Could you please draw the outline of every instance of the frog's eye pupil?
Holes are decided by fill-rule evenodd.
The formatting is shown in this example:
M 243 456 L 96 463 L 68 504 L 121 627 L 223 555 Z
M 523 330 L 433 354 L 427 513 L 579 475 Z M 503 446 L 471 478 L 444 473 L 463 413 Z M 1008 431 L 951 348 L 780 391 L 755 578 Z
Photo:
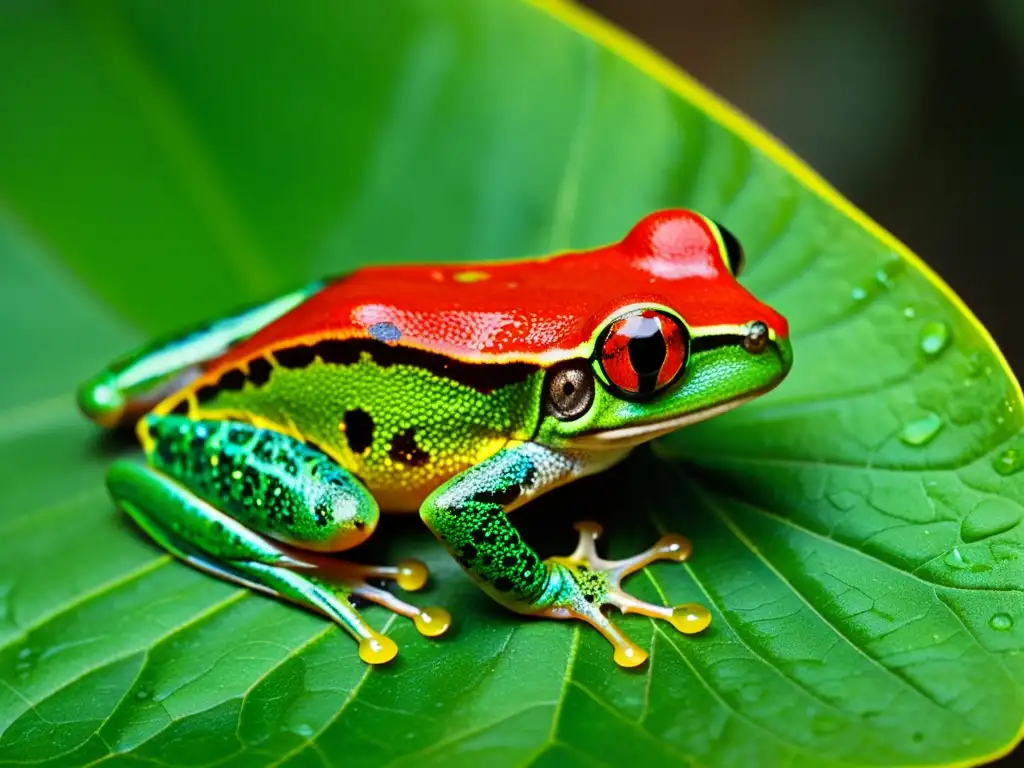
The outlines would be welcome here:
M 647 310 L 615 320 L 606 331 L 600 348 L 600 362 L 609 382 L 623 394 L 630 396 L 646 396 L 662 389 L 675 380 L 685 364 L 687 343 L 685 330 L 675 318 L 661 312 Z

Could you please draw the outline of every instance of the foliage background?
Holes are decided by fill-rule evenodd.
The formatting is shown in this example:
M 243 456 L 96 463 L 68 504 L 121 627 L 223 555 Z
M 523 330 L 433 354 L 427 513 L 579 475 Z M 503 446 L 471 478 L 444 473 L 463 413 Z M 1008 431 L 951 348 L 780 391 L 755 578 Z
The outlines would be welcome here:
M 92 431 L 71 414 L 65 389 L 70 376 L 80 376 L 83 362 L 104 356 L 135 341 L 140 330 L 175 324 L 193 316 L 195 307 L 232 303 L 230 296 L 259 294 L 284 279 L 316 270 L 316 265 L 249 259 L 263 250 L 308 255 L 308 242 L 301 240 L 313 230 L 304 217 L 317 215 L 306 202 L 317 199 L 317 190 L 302 189 L 301 184 L 318 177 L 314 172 L 299 175 L 299 195 L 266 194 L 252 178 L 274 165 L 273 151 L 262 156 L 260 163 L 250 165 L 238 160 L 262 145 L 253 140 L 260 127 L 271 135 L 282 126 L 265 124 L 279 119 L 287 129 L 288 110 L 267 110 L 249 131 L 237 131 L 229 104 L 202 97 L 214 91 L 205 87 L 214 69 L 192 65 L 190 46 L 197 41 L 187 36 L 156 52 L 168 58 L 159 64 L 173 71 L 179 88 L 183 82 L 194 84 L 200 102 L 186 102 L 186 111 L 176 114 L 173 88 L 161 89 L 160 77 L 148 81 L 146 68 L 132 69 L 136 62 L 154 54 L 154 49 L 132 50 L 132 37 L 119 34 L 124 20 L 116 12 L 90 15 L 90 37 L 84 42 L 76 33 L 48 42 L 77 65 L 69 68 L 75 86 L 67 90 L 76 115 L 99 116 L 69 140 L 60 113 L 39 121 L 45 115 L 51 94 L 31 87 L 31 78 L 18 78 L 19 73 L 33 70 L 44 83 L 64 59 L 34 56 L 23 40 L 10 40 L 0 51 L 10 58 L 0 67 L 0 85 L 30 85 L 17 96 L 36 110 L 24 114 L 6 114 L 16 134 L 22 118 L 37 131 L 33 151 L 46 147 L 40 158 L 62 172 L 21 175 L 22 193 L 29 179 L 30 198 L 63 223 L 78 225 L 78 235 L 103 245 L 112 243 L 112 232 L 118 246 L 128 242 L 151 245 L 155 251 L 183 255 L 172 260 L 152 258 L 148 252 L 123 253 L 117 269 L 97 269 L 95 264 L 71 263 L 71 270 L 91 276 L 90 288 L 111 302 L 122 317 L 130 317 L 136 326 L 131 330 L 113 312 L 99 309 L 85 290 L 69 281 L 66 272 L 39 270 L 51 254 L 37 256 L 35 249 L 42 247 L 17 226 L 22 222 L 0 220 L 0 248 L 5 255 L 15 253 L 22 260 L 3 264 L 8 284 L 26 289 L 7 292 L 0 303 L 7 328 L 17 328 L 21 333 L 6 336 L 5 360 L 19 360 L 18 375 L 4 377 L 4 396 L 12 402 L 29 402 L 38 393 L 59 393 L 56 406 L 45 400 L 39 412 L 18 410 L 13 423 L 5 423 L 6 512 L 12 519 L 4 531 L 3 564 L 22 570 L 31 577 L 17 584 L 3 583 L 2 630 L 8 643 L 0 660 L 4 679 L 18 681 L 40 707 L 19 718 L 3 745 L 23 750 L 17 755 L 34 755 L 39 745 L 51 745 L 56 737 L 66 738 L 74 745 L 76 734 L 66 736 L 70 724 L 84 740 L 79 756 L 101 754 L 107 738 L 118 748 L 136 749 L 140 759 L 156 759 L 196 732 L 213 733 L 212 723 L 223 722 L 225 730 L 215 735 L 227 741 L 237 738 L 248 749 L 279 750 L 284 742 L 302 750 L 311 735 L 319 739 L 319 731 L 311 731 L 308 720 L 345 709 L 351 699 L 344 697 L 356 678 L 341 679 L 336 666 L 352 649 L 335 634 L 325 634 L 325 626 L 315 618 L 274 605 L 270 601 L 237 597 L 230 588 L 176 566 L 150 565 L 154 550 L 122 529 L 103 499 L 98 478 L 117 444 L 107 441 L 91 447 Z M 932 125 L 911 132 L 905 112 L 920 116 L 905 71 L 916 71 L 913 57 L 888 69 L 871 69 L 890 64 L 914 46 L 903 46 L 900 41 L 921 45 L 918 32 L 901 36 L 882 33 L 893 18 L 878 3 L 859 25 L 851 3 L 810 5 L 796 2 L 744 7 L 734 2 L 725 8 L 728 34 L 719 37 L 706 34 L 715 22 L 695 15 L 669 22 L 664 15 L 656 16 L 661 31 L 672 30 L 673 42 L 681 42 L 699 60 L 682 62 L 749 110 L 786 138 L 858 200 L 856 184 L 892 191 L 892 206 L 919 212 L 925 234 L 941 231 L 957 264 L 968 265 L 975 275 L 984 275 L 994 285 L 1010 284 L 999 260 L 1011 253 L 1012 232 L 995 228 L 998 206 L 991 211 L 993 219 L 969 218 L 970 226 L 952 220 L 949 211 L 968 210 L 968 200 L 949 207 L 921 206 L 916 201 L 925 195 L 941 197 L 943 190 L 954 189 L 973 201 L 970 192 L 991 187 L 968 177 L 980 167 L 988 167 L 976 160 L 965 161 L 962 178 L 942 179 L 941 174 L 950 172 L 947 156 L 992 157 L 1007 163 L 1005 152 L 990 153 L 983 141 L 936 142 L 945 147 L 925 169 L 940 174 L 939 179 L 898 175 L 909 190 L 893 183 L 892 167 L 920 147 L 920 135 L 932 136 Z M 441 648 L 421 642 L 418 646 L 407 631 L 402 644 L 408 644 L 408 667 L 395 669 L 395 676 L 376 674 L 349 708 L 345 720 L 332 729 L 317 744 L 350 746 L 352 739 L 367 738 L 361 755 L 396 746 L 385 738 L 392 723 L 405 723 L 404 735 L 416 734 L 430 744 L 444 744 L 444 723 L 413 716 L 396 722 L 395 717 L 408 715 L 404 694 L 423 689 L 405 677 L 405 669 L 429 672 L 425 657 L 445 666 L 451 677 L 471 675 L 480 665 L 479 659 L 486 654 L 493 678 L 484 678 L 490 696 L 484 696 L 479 687 L 462 687 L 487 700 L 488 714 L 501 713 L 513 683 L 535 695 L 537 687 L 562 681 L 531 666 L 516 664 L 547 652 L 552 663 L 565 667 L 570 636 L 574 649 L 583 649 L 570 686 L 567 672 L 563 696 L 568 692 L 562 727 L 575 734 L 574 740 L 603 751 L 629 746 L 629 721 L 593 704 L 611 700 L 641 720 L 648 715 L 639 683 L 643 680 L 607 674 L 606 650 L 599 640 L 585 634 L 571 634 L 564 627 L 536 624 L 522 625 L 499 611 L 490 612 L 477 599 L 473 604 L 483 610 L 465 618 L 467 634 L 474 642 Z M 183 213 L 185 206 L 167 220 L 160 219 L 170 211 L 165 205 L 144 205 L 138 199 L 125 200 L 126 215 L 112 226 L 109 207 L 98 200 L 117 183 L 117 173 L 128 177 L 141 167 L 147 178 L 152 158 L 131 156 L 131 137 L 111 139 L 111 129 L 124 128 L 117 119 L 105 124 L 105 106 L 94 100 L 111 97 L 114 104 L 134 108 L 140 102 L 152 125 L 147 127 L 172 149 L 172 170 L 194 182 L 200 206 L 214 224 L 220 240 L 215 252 L 247 260 L 232 265 L 208 257 L 208 243 L 195 238 L 200 247 L 188 249 L 194 233 L 192 210 Z M 234 210 L 210 174 L 209 157 L 190 153 L 190 119 L 206 114 L 228 116 L 203 125 L 220 142 L 214 157 L 230 165 L 236 175 L 231 180 L 255 198 L 242 200 L 263 237 L 248 241 Z M 409 258 L 409 249 L 395 244 L 414 235 L 429 255 L 451 253 L 436 221 L 416 217 L 424 207 L 407 209 L 416 227 L 382 240 L 379 229 L 362 230 L 354 242 L 363 247 L 386 251 L 385 258 Z M 500 195 L 490 199 L 494 220 L 481 222 L 475 238 L 460 239 L 461 225 L 476 217 L 449 220 L 461 258 L 510 247 L 515 234 L 501 228 L 509 223 Z M 678 712 L 688 708 L 697 716 L 709 710 L 693 697 L 675 701 L 672 694 L 689 688 L 664 683 L 670 677 L 654 677 L 667 688 L 655 688 L 657 708 L 644 727 L 667 737 L 679 724 Z M 89 600 L 85 610 L 48 615 L 45 607 L 62 604 L 103 578 L 138 563 L 130 589 L 103 590 L 105 601 Z M 959 688 L 948 669 L 967 670 L 960 659 L 924 659 L 945 665 L 945 680 L 954 682 L 948 691 L 959 700 L 974 680 L 990 678 L 991 657 L 973 654 L 970 673 Z M 389 167 L 377 168 L 383 178 L 423 162 L 427 168 L 442 152 L 428 158 L 402 152 L 408 137 L 382 136 L 394 153 Z M 581 219 L 555 231 L 558 241 L 572 237 L 600 239 L 611 232 L 610 218 Z M 102 78 L 109 68 L 125 79 L 116 81 L 116 88 L 98 87 L 93 93 L 80 87 L 94 75 L 95 61 L 75 59 L 99 40 L 104 59 L 96 68 Z M 60 490 L 82 489 L 71 504 L 46 509 L 50 516 L 43 527 L 24 512 Z M 771 636 L 758 636 L 754 648 L 771 646 L 792 662 L 808 638 L 799 631 L 773 645 Z M 252 87 L 243 99 L 261 99 L 264 85 L 248 66 L 234 62 L 236 82 Z M 827 740 L 839 727 L 834 719 L 806 717 L 810 740 Z M 736 554 L 719 547 L 719 586 L 741 570 Z M 265 632 L 307 652 L 281 656 L 281 647 L 264 647 L 265 653 L 250 655 Z M 455 603 L 474 599 L 464 579 L 445 582 L 444 600 Z M 899 279 L 901 293 L 888 294 L 890 301 L 926 293 L 918 275 Z M 527 728 L 492 729 L 483 748 L 501 748 L 502 740 L 515 741 Z M 673 494 L 678 483 L 651 476 L 652 496 L 659 506 Z M 930 255 L 928 243 L 914 242 L 889 215 L 889 206 L 867 207 L 882 221 Z M 658 146 L 655 121 L 642 123 L 632 138 L 645 147 Z M 649 536 L 650 530 L 615 532 L 618 553 Z M 18 638 L 23 611 L 30 605 L 41 617 L 28 638 Z M 798 696 L 788 695 L 774 699 L 784 706 L 768 714 L 777 724 L 793 724 L 787 708 Z M 424 106 L 414 97 L 422 90 L 412 86 L 407 94 L 412 115 L 406 124 L 417 128 L 410 135 L 422 137 L 416 109 Z M 756 695 L 756 686 L 751 685 L 751 671 L 733 677 L 733 693 L 742 696 Z M 741 91 L 732 91 L 728 79 L 756 75 L 749 88 L 750 105 L 744 104 Z M 65 150 L 75 141 L 80 149 L 122 142 L 100 162 L 101 154 Z M 968 126 L 997 143 L 1003 121 L 977 127 L 977 120 Z M 721 527 L 713 519 L 692 525 L 692 533 L 713 538 Z M 137 31 L 161 38 L 161 25 L 143 13 Z M 304 109 L 316 103 L 315 94 L 302 89 L 287 94 Z M 505 124 L 499 149 L 523 137 L 515 124 Z M 739 728 L 728 746 L 741 749 L 759 743 Z M 976 247 L 966 259 L 959 240 L 963 232 L 978 233 Z M 722 206 L 721 190 L 705 188 L 701 205 Z M 556 698 L 538 700 L 535 709 L 516 713 L 524 718 L 542 715 Z M 555 208 L 545 197 L 532 213 L 543 224 Z M 693 588 L 672 573 L 666 582 L 672 595 Z M 952 374 L 962 359 L 949 355 L 933 369 Z M 564 134 L 542 145 L 559 162 Z M 698 737 L 712 734 L 697 718 L 682 718 Z M 138 285 L 147 285 L 145 269 L 160 282 L 140 301 Z M 729 76 L 719 84 L 701 63 L 720 62 L 719 70 Z M 948 110 L 947 119 L 938 122 L 940 135 L 964 110 L 960 106 Z M 338 42 L 314 28 L 301 30 L 328 47 Z M 965 29 L 968 38 L 980 25 L 945 21 L 943 29 Z M 997 706 L 988 721 L 1014 715 L 997 695 Z M 43 231 L 45 246 L 67 234 L 67 228 Z M 699 569 L 714 566 L 716 548 L 706 547 Z M 113 7 L 107 4 L 67 3 L 78 12 Z M 353 242 L 331 242 L 332 252 L 354 252 Z M 489 33 L 497 44 L 509 38 L 509 30 L 490 28 Z M 130 656 L 109 658 L 113 637 Z M 819 609 L 842 596 L 828 591 L 819 594 Z M 395 190 L 395 199 L 401 204 L 422 191 Z M 61 6 L 62 4 L 19 0 L 14 7 Z M 1000 305 L 996 301 L 971 300 L 985 318 L 985 309 Z M 16 168 L 26 159 L 16 151 L 2 157 Z M 615 486 L 616 477 L 604 478 L 603 493 L 623 492 Z M 898 719 L 899 708 L 887 707 L 871 714 Z M 976 251 L 993 254 L 993 269 L 978 269 L 979 263 L 988 266 Z M 447 105 L 475 115 L 473 104 L 456 101 Z M 171 640 L 154 643 L 153 636 L 162 637 L 158 630 L 165 621 Z M 392 189 L 383 182 L 369 191 L 386 198 Z M 220 39 L 243 43 L 236 27 L 229 25 L 233 35 L 222 34 Z M 356 34 L 348 42 L 357 52 L 368 36 Z M 296 681 L 320 681 L 324 686 L 303 691 Z M 947 308 L 932 303 L 933 296 L 924 301 L 929 312 L 943 313 Z M 319 136 L 327 149 L 338 149 L 335 136 Z M 468 717 L 477 701 L 456 700 Z M 521 101 L 534 100 L 536 95 L 524 89 L 513 94 Z M 168 285 L 188 287 L 188 299 L 184 301 Z M 527 191 L 532 189 L 528 172 L 515 177 Z M 216 47 L 216 33 L 199 46 L 208 52 Z M 939 453 L 948 449 L 949 429 L 937 443 Z M 645 595 L 654 598 L 659 587 L 653 576 Z M 826 62 L 841 66 L 829 79 L 818 70 L 829 71 Z M 402 39 L 389 33 L 376 40 L 378 45 Z M 468 137 L 447 135 L 449 149 Z M 615 201 L 605 201 L 609 212 L 623 216 Z M 797 680 L 814 671 L 792 666 Z M 370 87 L 359 95 L 372 103 L 377 98 Z M 740 709 L 756 709 L 756 701 L 740 700 Z M 344 87 L 360 87 L 360 76 L 352 76 Z M 841 9 L 824 24 L 817 15 Z M 699 13 L 696 4 L 676 4 L 691 13 Z M 992 611 L 967 617 L 984 623 Z M 561 756 L 557 748 L 543 753 L 551 761 Z M 810 83 L 802 97 L 793 82 Z M 602 175 L 608 169 L 604 158 L 594 165 Z M 970 332 L 958 326 L 955 338 L 969 338 Z M 860 87 L 835 88 L 836 82 L 860 83 Z M 673 664 L 671 654 L 662 654 L 658 664 Z M 48 698 L 47 692 L 58 684 L 62 695 Z M 596 746 L 598 736 L 609 737 L 612 744 Z M 992 175 L 1006 170 L 992 159 Z M 356 200 L 367 190 L 346 189 Z M 39 322 L 25 327 L 24 317 L 31 315 Z M 993 199 L 1006 205 L 1007 196 L 993 193 Z M 429 64 L 431 49 L 417 51 Z M 883 92 L 882 107 L 875 103 L 875 91 Z M 82 188 L 98 191 L 96 197 L 80 194 Z M 853 74 L 843 81 L 843 67 L 851 67 Z M 760 218 L 747 212 L 747 227 Z M 716 631 L 727 630 L 728 622 L 716 622 Z M 743 610 L 733 603 L 733 622 Z M 56 355 L 47 345 L 65 344 Z M 58 258 L 75 259 L 75 248 Z M 763 166 L 760 181 L 773 178 Z M 1000 247 L 985 247 L 982 235 Z M 812 109 L 801 118 L 797 105 Z M 221 742 L 199 746 L 216 751 Z M 737 644 L 723 643 L 730 651 L 742 649 Z M 857 749 L 852 729 L 848 747 Z M 548 107 L 553 113 L 561 106 L 554 100 Z M 564 548 L 564 541 L 550 547 L 550 552 Z M 964 639 L 958 629 L 953 634 L 958 643 Z M 359 732 L 359 726 L 373 728 L 369 734 Z M 364 126 L 366 135 L 373 136 L 373 126 Z M 679 508 L 693 508 L 693 503 L 678 503 Z M 944 78 L 945 88 L 958 78 Z M 99 658 L 104 662 L 93 668 L 89 664 Z M 272 78 L 275 68 L 260 73 Z M 839 30 L 842 41 L 829 37 Z M 776 273 L 786 265 L 776 260 Z M 301 757 L 312 759 L 309 751 L 301 751 Z M 641 5 L 616 4 L 638 10 Z M 656 751 L 660 743 L 644 743 Z M 657 3 L 658 10 L 666 11 L 666 3 Z M 125 3 L 138 9 L 146 3 Z M 771 273 L 759 277 L 772 283 Z M 161 232 L 160 243 L 150 233 Z M 971 56 L 968 63 L 976 64 L 978 56 Z M 352 220 L 359 221 L 359 205 Z M 352 675 L 363 674 L 353 665 Z M 74 189 L 86 177 L 89 183 Z M 725 438 L 726 455 L 732 450 Z M 204 280 L 191 279 L 201 272 Z M 254 57 L 257 66 L 266 60 Z M 623 88 L 628 93 L 645 91 Z M 261 672 L 269 664 L 272 672 Z

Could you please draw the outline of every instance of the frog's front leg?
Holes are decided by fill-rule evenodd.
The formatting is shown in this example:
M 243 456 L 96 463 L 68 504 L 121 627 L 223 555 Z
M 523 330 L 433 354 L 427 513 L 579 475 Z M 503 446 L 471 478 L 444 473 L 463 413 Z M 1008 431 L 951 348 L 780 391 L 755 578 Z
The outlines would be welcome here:
M 325 613 L 358 640 L 360 656 L 369 663 L 386 663 L 398 651 L 393 641 L 370 628 L 349 601 L 351 594 L 367 599 L 412 619 L 424 635 L 439 635 L 450 625 L 450 616 L 440 608 L 419 609 L 370 584 L 366 579 L 389 579 L 408 590 L 420 589 L 428 579 L 424 564 L 410 560 L 388 567 L 357 565 L 310 551 L 339 551 L 353 547 L 371 534 L 378 520 L 378 509 L 368 490 L 323 453 L 291 437 L 242 423 L 191 420 L 176 416 L 148 416 L 139 426 L 150 467 L 120 460 L 108 472 L 108 487 L 115 500 L 159 545 L 190 564 L 218 576 L 295 601 Z
M 623 666 L 636 666 L 646 661 L 647 653 L 630 640 L 603 612 L 604 607 L 614 607 L 625 613 L 636 613 L 666 620 L 688 635 L 705 629 L 711 619 L 706 608 L 693 604 L 670 607 L 640 601 L 624 592 L 619 585 L 623 577 L 657 560 L 684 561 L 692 548 L 687 540 L 675 534 L 666 535 L 651 548 L 629 559 L 608 562 L 597 555 L 594 544 L 602 529 L 595 523 L 577 523 L 581 538 L 576 551 L 568 557 L 553 557 L 543 561 L 521 538 L 505 513 L 534 496 L 589 471 L 587 464 L 594 457 L 559 453 L 535 444 L 525 443 L 502 451 L 444 484 L 425 501 L 420 515 L 467 572 L 496 601 L 520 613 L 563 619 L 574 618 L 589 622 L 614 645 L 614 661 Z

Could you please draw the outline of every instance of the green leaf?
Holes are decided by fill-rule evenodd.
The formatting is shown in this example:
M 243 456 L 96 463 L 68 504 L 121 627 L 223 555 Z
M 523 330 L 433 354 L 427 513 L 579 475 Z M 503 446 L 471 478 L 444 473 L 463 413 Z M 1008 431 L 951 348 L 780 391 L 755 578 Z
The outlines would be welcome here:
M 829 766 L 976 764 L 1014 746 L 1024 718 L 1023 398 L 986 331 L 921 263 L 759 130 L 640 46 L 570 6 L 554 2 L 395 0 L 385 3 L 230 1 L 216 3 L 60 2 L 6 3 L 0 11 L 0 476 L 0 765 L 379 765 L 656 764 Z M 506 258 L 611 241 L 652 208 L 693 206 L 725 222 L 747 245 L 750 289 L 790 317 L 796 361 L 790 380 L 769 397 L 668 439 L 612 472 L 558 491 L 516 514 L 518 523 L 552 555 L 572 545 L 571 521 L 582 516 L 603 518 L 612 555 L 630 554 L 670 528 L 694 539 L 694 558 L 684 566 L 657 564 L 629 583 L 645 599 L 708 603 L 715 615 L 708 633 L 688 639 L 632 616 L 623 625 L 653 656 L 638 675 L 614 667 L 607 644 L 587 627 L 517 618 L 487 601 L 412 518 L 385 522 L 365 559 L 418 555 L 434 568 L 434 584 L 416 601 L 451 607 L 458 623 L 451 636 L 432 642 L 374 608 L 366 611 L 403 649 L 393 666 L 362 666 L 350 639 L 317 616 L 209 578 L 165 557 L 117 514 L 103 492 L 103 468 L 129 443 L 97 434 L 72 409 L 75 383 L 144 338 L 301 284 L 306 279 L 368 263 Z

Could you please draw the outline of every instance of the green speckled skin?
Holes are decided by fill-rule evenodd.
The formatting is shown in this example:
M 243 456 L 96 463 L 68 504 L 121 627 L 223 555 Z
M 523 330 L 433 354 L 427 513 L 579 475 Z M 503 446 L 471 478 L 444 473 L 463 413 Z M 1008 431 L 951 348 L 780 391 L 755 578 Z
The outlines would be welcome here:
M 143 420 L 154 448 L 148 460 L 156 470 L 179 481 L 194 493 L 252 530 L 286 543 L 299 543 L 308 549 L 345 550 L 371 533 L 378 521 L 378 507 L 368 490 L 323 453 L 293 438 L 243 423 L 193 420 L 180 416 L 149 416 Z
M 213 419 L 241 418 L 290 432 L 316 445 L 365 483 L 385 511 L 416 511 L 426 496 L 442 482 L 493 455 L 511 440 L 526 440 L 533 434 L 540 418 L 542 373 L 529 374 L 522 380 L 484 392 L 421 367 L 397 363 L 380 365 L 373 354 L 386 352 L 383 343 L 360 353 L 357 361 L 349 364 L 324 363 L 318 358 L 300 368 L 273 367 L 268 381 L 258 386 L 248 381 L 241 389 L 224 389 L 192 410 L 192 418 Z

